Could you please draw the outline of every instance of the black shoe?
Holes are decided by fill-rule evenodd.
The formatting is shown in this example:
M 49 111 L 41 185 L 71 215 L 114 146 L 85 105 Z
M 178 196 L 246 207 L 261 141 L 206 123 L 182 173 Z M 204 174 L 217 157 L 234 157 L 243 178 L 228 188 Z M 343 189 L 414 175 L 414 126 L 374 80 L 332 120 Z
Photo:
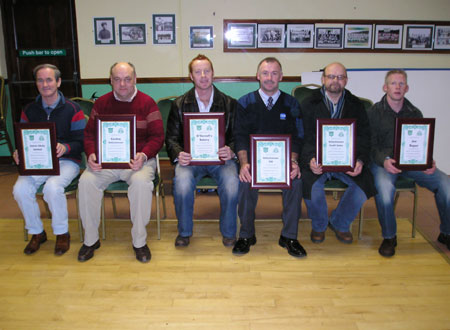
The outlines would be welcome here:
M 47 236 L 45 231 L 44 231 L 39 234 L 36 234 L 32 235 L 32 237 L 30 241 L 25 248 L 24 251 L 25 254 L 30 255 L 34 253 L 39 249 L 41 244 L 47 241 Z
M 397 246 L 397 242 L 396 235 L 394 238 L 388 239 L 384 239 L 382 243 L 379 248 L 379 254 L 385 257 L 392 257 L 395 253 L 395 247 Z
M 283 236 L 280 236 L 279 243 L 280 246 L 287 249 L 289 255 L 290 255 L 297 258 L 302 258 L 307 256 L 307 254 L 304 248 L 302 247 L 297 239 L 290 239 Z
M 235 238 L 231 238 L 223 237 L 222 242 L 225 247 L 230 247 L 234 246 L 235 242 L 236 244 L 236 240 Z
M 185 247 L 189 245 L 190 243 L 190 237 L 184 237 L 180 235 L 179 234 L 176 238 L 175 243 L 175 247 Z
M 450 251 L 450 235 L 444 234 L 445 233 L 440 233 L 440 234 L 437 240 L 441 243 L 445 245 L 446 245 L 447 249 L 449 249 Z
M 247 238 L 239 238 L 235 244 L 232 250 L 232 253 L 236 255 L 242 255 L 248 253 L 250 250 L 250 246 L 255 245 L 256 243 L 256 238 L 254 235 L 253 237 Z
M 79 251 L 78 256 L 78 261 L 83 262 L 84 262 L 90 259 L 94 256 L 94 251 L 100 247 L 100 240 L 98 240 L 94 245 L 90 246 L 83 244 Z
M 150 262 L 151 256 L 150 250 L 147 245 L 144 245 L 143 247 L 137 248 L 133 246 L 134 252 L 135 250 L 136 259 L 141 262 L 144 263 Z

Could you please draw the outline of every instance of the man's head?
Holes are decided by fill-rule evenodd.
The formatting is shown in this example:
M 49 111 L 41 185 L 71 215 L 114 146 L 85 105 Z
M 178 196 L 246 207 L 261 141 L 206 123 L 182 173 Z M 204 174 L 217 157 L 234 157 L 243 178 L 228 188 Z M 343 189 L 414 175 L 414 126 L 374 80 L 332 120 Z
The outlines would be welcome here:
M 323 72 L 321 79 L 322 84 L 325 86 L 325 90 L 330 94 L 334 96 L 340 96 L 344 90 L 348 80 L 346 68 L 340 63 L 335 62 L 326 66 Z
M 102 24 L 101 22 L 101 27 L 104 29 L 106 29 L 107 25 L 106 21 L 105 23 L 104 21 Z
M 36 85 L 41 96 L 46 100 L 52 101 L 52 102 L 56 101 L 58 90 L 61 84 L 61 73 L 59 69 L 55 66 L 51 64 L 42 64 L 35 67 L 33 71 L 34 76 L 36 81 Z
M 383 86 L 383 91 L 387 94 L 388 101 L 392 101 L 396 102 L 403 101 L 404 95 L 408 92 L 409 88 L 407 81 L 407 73 L 403 70 L 392 70 L 386 73 L 385 82 Z
M 282 80 L 283 76 L 281 63 L 274 57 L 267 57 L 261 61 L 258 65 L 257 72 L 257 78 L 260 83 L 260 87 L 264 93 L 270 96 L 274 94 L 278 91 L 279 87 L 279 82 Z
M 112 65 L 110 69 L 110 79 L 113 90 L 119 100 L 123 101 L 127 101 L 131 98 L 135 91 L 136 79 L 136 72 L 135 68 L 133 64 L 128 62 L 120 62 Z
M 211 88 L 213 80 L 214 74 L 213 64 L 209 58 L 204 55 L 200 54 L 190 61 L 189 66 L 189 74 L 190 78 L 193 82 L 196 89 L 199 90 L 206 90 Z

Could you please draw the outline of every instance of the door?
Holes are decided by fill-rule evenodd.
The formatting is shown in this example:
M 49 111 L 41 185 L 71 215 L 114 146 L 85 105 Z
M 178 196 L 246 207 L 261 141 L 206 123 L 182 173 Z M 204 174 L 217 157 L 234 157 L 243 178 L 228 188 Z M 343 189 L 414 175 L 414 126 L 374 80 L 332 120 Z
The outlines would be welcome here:
M 7 68 L 13 120 L 18 122 L 23 106 L 33 101 L 38 93 L 35 84 L 32 71 L 35 66 L 44 63 L 54 64 L 59 68 L 62 74 L 62 83 L 60 89 L 66 97 L 81 96 L 79 76 L 79 65 L 74 0 L 1 0 Z

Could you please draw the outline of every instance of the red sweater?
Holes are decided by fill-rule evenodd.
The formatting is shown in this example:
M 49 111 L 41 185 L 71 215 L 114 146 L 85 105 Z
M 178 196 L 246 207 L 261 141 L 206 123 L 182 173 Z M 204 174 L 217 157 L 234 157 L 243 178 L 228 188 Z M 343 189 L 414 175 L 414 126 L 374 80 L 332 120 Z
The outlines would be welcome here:
M 148 159 L 155 157 L 162 147 L 164 140 L 164 134 L 162 117 L 155 102 L 150 96 L 138 91 L 132 102 L 126 102 L 116 101 L 112 91 L 97 99 L 91 112 L 90 117 L 85 129 L 84 142 L 85 151 L 87 156 L 95 152 L 95 135 L 96 131 L 95 124 L 95 116 L 99 114 L 136 114 L 136 152 L 141 152 L 145 153 Z

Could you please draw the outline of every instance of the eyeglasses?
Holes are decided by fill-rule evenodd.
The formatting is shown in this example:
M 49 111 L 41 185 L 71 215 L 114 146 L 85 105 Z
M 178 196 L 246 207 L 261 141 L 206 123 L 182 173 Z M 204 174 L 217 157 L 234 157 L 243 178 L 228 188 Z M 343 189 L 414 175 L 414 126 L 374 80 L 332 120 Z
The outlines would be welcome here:
M 345 79 L 348 77 L 345 75 L 333 75 L 329 74 L 331 75 L 325 75 L 326 78 L 332 80 L 336 79 L 340 81 Z

